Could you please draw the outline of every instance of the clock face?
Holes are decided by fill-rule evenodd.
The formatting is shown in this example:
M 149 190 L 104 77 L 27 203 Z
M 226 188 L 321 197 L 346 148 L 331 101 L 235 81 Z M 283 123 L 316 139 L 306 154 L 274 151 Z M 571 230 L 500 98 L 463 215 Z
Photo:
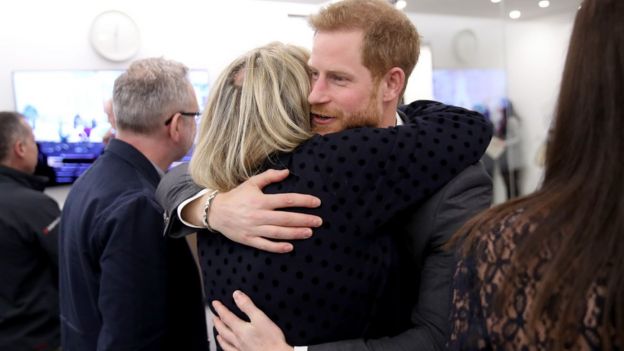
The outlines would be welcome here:
M 99 14 L 93 21 L 90 32 L 90 41 L 96 52 L 106 59 L 113 61 L 124 61 L 133 57 L 138 51 L 140 47 L 140 33 L 137 25 L 129 16 L 122 12 L 111 10 Z
M 458 61 L 467 64 L 473 63 L 473 62 L 478 55 L 478 48 L 479 44 L 478 39 L 476 35 L 473 31 L 469 29 L 465 29 L 455 34 L 453 41 L 453 45 L 455 54 Z

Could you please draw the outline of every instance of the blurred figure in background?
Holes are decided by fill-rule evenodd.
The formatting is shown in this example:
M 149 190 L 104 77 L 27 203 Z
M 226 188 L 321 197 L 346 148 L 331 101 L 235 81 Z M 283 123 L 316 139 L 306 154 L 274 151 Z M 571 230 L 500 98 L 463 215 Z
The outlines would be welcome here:
M 499 159 L 499 166 L 506 189 L 506 198 L 511 199 L 520 196 L 521 192 L 521 183 L 522 169 L 524 164 L 523 159 L 522 143 L 521 122 L 520 117 L 514 112 L 513 105 L 508 99 L 503 99 L 501 111 L 502 113 L 502 119 L 499 124 L 498 129 L 494 132 L 505 142 L 505 148 Z
M 38 160 L 38 150 L 31 127 L 23 116 L 15 112 L 0 112 L 0 264 L 0 275 L 2 279 L 0 286 L 0 350 L 31 350 L 44 351 L 57 349 L 60 344 L 58 285 L 58 261 L 57 228 L 60 212 L 57 202 L 42 192 L 47 179 L 33 175 Z
M 103 105 L 103 109 L 106 114 L 108 118 L 108 121 L 111 127 L 103 136 L 102 141 L 105 146 L 109 144 L 110 140 L 115 137 L 116 129 L 115 116 L 113 110 L 113 103 L 112 98 L 104 101 Z
M 494 208 L 470 221 L 453 239 L 461 243 L 461 259 L 456 270 L 453 298 L 451 350 L 621 350 L 624 344 L 624 242 L 624 108 L 621 103 L 624 89 L 624 2 L 620 0 L 585 0 L 577 14 L 568 51 L 554 124 L 546 152 L 545 177 L 542 188 L 529 196 L 514 200 Z

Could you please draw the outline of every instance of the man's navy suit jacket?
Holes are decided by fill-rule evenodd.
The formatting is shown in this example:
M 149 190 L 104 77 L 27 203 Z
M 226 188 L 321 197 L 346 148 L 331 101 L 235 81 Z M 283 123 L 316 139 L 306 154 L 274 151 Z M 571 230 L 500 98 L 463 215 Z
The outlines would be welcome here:
M 162 210 L 153 196 L 160 177 L 154 165 L 133 146 L 114 138 L 105 152 L 74 185 L 66 201 L 62 215 L 60 233 L 60 289 L 62 346 L 64 351 L 111 350 L 207 350 L 206 329 L 199 276 L 191 254 L 185 241 L 163 237 Z

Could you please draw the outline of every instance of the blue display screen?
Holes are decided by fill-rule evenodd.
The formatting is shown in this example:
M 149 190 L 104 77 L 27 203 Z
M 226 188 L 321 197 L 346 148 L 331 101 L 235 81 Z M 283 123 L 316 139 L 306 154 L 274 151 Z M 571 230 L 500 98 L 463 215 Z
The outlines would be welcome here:
M 112 96 L 114 81 L 124 70 L 33 70 L 33 71 L 13 71 L 13 84 L 16 110 L 24 115 L 32 127 L 40 149 L 40 160 L 46 160 L 46 165 L 52 168 L 52 184 L 70 184 L 91 165 L 104 149 L 103 138 L 111 127 L 106 114 L 103 109 L 103 103 Z M 199 105 L 202 110 L 209 92 L 209 75 L 207 70 L 191 70 L 189 76 L 196 93 Z M 190 154 L 184 158 L 190 158 Z

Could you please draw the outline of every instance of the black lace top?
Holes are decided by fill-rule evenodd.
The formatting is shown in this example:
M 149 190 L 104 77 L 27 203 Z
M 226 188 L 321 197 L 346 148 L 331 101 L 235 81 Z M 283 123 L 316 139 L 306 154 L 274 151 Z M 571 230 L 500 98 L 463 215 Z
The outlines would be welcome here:
M 498 313 L 496 298 L 504 283 L 508 281 L 512 258 L 517 246 L 527 234 L 532 232 L 536 227 L 535 221 L 528 220 L 522 210 L 518 210 L 501 221 L 497 227 L 481 229 L 474 254 L 459 260 L 454 277 L 452 310 L 451 315 L 452 330 L 449 346 L 449 350 L 552 350 L 554 340 L 549 335 L 555 326 L 556 318 L 555 313 L 549 318 L 545 317 L 537 321 L 535 332 L 528 330 L 529 314 L 543 273 L 543 266 L 549 260 L 550 252 L 545 249 L 535 255 L 534 259 L 528 264 L 528 269 L 520 274 L 512 281 L 513 303 L 507 303 L 502 309 L 502 313 Z M 565 347 L 569 350 L 607 350 L 604 337 L 610 338 L 612 345 L 610 350 L 618 350 L 622 348 L 616 344 L 614 327 L 603 325 L 603 318 L 606 289 L 597 273 L 596 281 L 587 292 L 586 309 L 575 340 Z

